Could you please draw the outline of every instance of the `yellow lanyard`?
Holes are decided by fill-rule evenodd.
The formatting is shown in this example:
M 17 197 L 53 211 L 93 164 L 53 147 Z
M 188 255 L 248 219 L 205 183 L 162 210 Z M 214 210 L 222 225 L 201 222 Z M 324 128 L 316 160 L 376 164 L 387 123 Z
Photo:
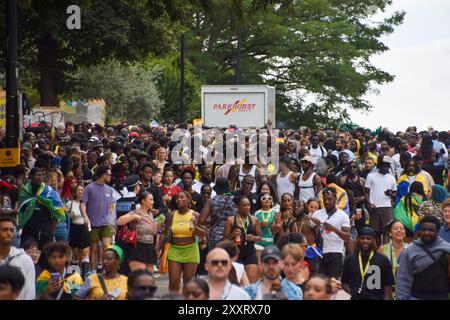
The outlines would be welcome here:
M 359 252 L 359 264 L 361 276 L 361 288 L 363 287 L 364 279 L 367 272 L 372 258 L 374 254 L 374 252 L 372 251 L 366 264 L 364 268 L 363 269 L 362 261 L 361 252 Z
M 269 211 L 268 212 L 267 216 L 264 215 L 264 211 L 261 210 L 261 215 L 263 219 L 264 222 L 267 223 L 268 223 L 268 221 L 270 217 L 271 210 Z
M 244 227 L 244 223 L 239 214 L 238 215 L 239 221 L 240 221 L 245 234 L 247 234 L 247 230 L 249 222 L 249 218 L 247 215 L 246 223 Z

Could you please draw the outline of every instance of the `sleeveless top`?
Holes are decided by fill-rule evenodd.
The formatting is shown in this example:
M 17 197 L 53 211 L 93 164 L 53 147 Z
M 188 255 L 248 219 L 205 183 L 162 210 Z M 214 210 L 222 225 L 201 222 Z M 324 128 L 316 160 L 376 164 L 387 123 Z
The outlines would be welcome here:
M 157 233 L 157 227 L 155 222 L 153 218 L 153 214 L 140 211 L 140 214 L 142 218 L 138 225 L 137 226 L 138 230 L 137 231 L 137 238 L 138 242 L 148 244 L 153 244 L 154 242 L 154 237 Z M 138 213 L 135 211 L 130 212 L 131 215 L 135 215 Z
M 191 225 L 190 221 L 193 215 L 193 210 L 189 210 L 186 214 L 183 215 L 179 214 L 178 210 L 174 211 L 173 219 L 171 228 L 174 239 L 175 238 L 190 238 L 194 236 L 194 230 L 191 229 Z
M 281 197 L 284 193 L 288 193 L 292 195 L 294 195 L 295 189 L 295 184 L 293 183 L 289 180 L 290 176 L 292 173 L 292 171 L 288 171 L 290 172 L 284 177 L 281 177 L 281 173 L 278 174 L 276 178 L 277 189 L 278 191 L 278 199 L 281 203 Z
M 395 254 L 395 250 L 394 250 L 391 242 L 389 242 L 389 243 L 383 246 L 383 254 L 388 258 L 391 263 L 394 276 L 396 276 L 396 272 L 398 267 L 398 259 Z M 406 249 L 407 245 L 405 242 L 403 245 L 403 249 Z
M 258 220 L 262 222 L 267 222 L 267 225 L 265 227 L 261 226 L 261 231 L 262 241 L 257 244 L 260 245 L 264 247 L 275 244 L 274 243 L 274 238 L 270 230 L 270 228 L 274 220 L 276 212 L 275 210 L 271 209 L 270 211 L 266 211 L 258 210 L 255 215 Z
M 302 180 L 304 173 L 301 173 L 298 180 L 299 194 L 299 200 L 300 200 L 306 203 L 310 198 L 314 198 L 316 195 L 314 183 L 314 179 L 316 175 L 315 173 L 312 173 L 310 177 L 305 181 Z
M 238 179 L 239 181 L 239 186 L 242 186 L 242 182 L 244 178 L 246 175 L 250 175 L 254 177 L 256 180 L 256 165 L 252 165 L 252 167 L 249 173 L 247 173 L 247 174 L 243 172 L 243 165 L 241 164 L 240 166 Z M 257 191 L 257 187 L 255 182 L 254 184 L 251 192 L 255 193 Z
M 236 229 L 237 228 L 241 230 L 241 243 L 239 246 L 240 248 L 245 246 L 246 245 L 254 245 L 254 241 L 246 241 L 246 234 L 249 234 L 256 235 L 256 229 L 253 223 L 250 215 L 248 215 L 247 220 L 248 218 L 247 232 L 244 231 L 244 228 L 238 226 L 237 221 L 237 215 L 234 216 L 234 221 L 232 226 L 232 230 Z
M 360 179 L 358 176 L 358 180 L 355 182 L 350 180 L 347 175 L 347 177 L 345 179 L 344 183 L 342 186 L 343 189 L 353 191 L 355 197 L 360 197 L 364 195 L 364 192 L 362 184 L 360 183 Z
M 233 196 L 229 195 L 218 195 L 212 198 L 212 206 L 210 212 L 210 221 L 209 242 L 209 246 L 211 249 L 215 247 L 217 243 L 223 240 L 224 230 L 225 224 L 228 217 L 235 215 L 235 211 L 236 207 L 233 201 Z

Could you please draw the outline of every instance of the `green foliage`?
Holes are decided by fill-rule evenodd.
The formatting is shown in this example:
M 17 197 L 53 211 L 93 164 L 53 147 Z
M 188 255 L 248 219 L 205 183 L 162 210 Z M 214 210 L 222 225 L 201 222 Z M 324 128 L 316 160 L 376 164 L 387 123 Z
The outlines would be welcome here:
M 132 123 L 147 124 L 153 119 L 158 117 L 161 108 L 163 104 L 156 86 L 156 80 L 160 73 L 160 68 L 144 66 L 141 64 L 127 64 L 121 63 L 115 61 L 110 61 L 94 66 L 81 68 L 75 76 L 78 83 L 71 98 L 76 99 L 103 98 L 107 106 L 107 118 L 125 119 Z
M 175 54 L 163 58 L 153 58 L 148 60 L 147 64 L 159 66 L 161 71 L 157 79 L 157 88 L 160 93 L 160 97 L 163 103 L 158 119 L 160 121 L 168 123 L 179 123 L 180 85 L 179 57 Z M 192 122 L 193 119 L 201 117 L 201 101 L 200 95 L 201 83 L 191 71 L 192 65 L 188 63 L 185 66 L 185 122 Z
M 215 15 L 202 14 L 201 9 L 196 14 L 196 18 L 191 28 L 194 35 L 189 38 L 188 55 L 202 81 L 208 84 L 235 84 L 236 44 L 238 29 L 242 30 L 241 55 L 241 84 L 267 83 L 276 87 L 277 93 L 285 97 L 277 101 L 277 118 L 295 127 L 302 123 L 310 126 L 319 124 L 330 125 L 337 125 L 348 120 L 347 108 L 370 110 L 371 106 L 363 97 L 373 91 L 373 86 L 393 81 L 394 76 L 373 66 L 368 59 L 373 55 L 385 52 L 388 48 L 379 41 L 380 37 L 393 32 L 394 27 L 402 23 L 405 12 L 397 12 L 384 20 L 377 23 L 370 22 L 371 6 L 375 5 L 383 10 L 393 2 L 389 0 L 313 0 L 291 1 L 262 1 L 263 5 L 255 6 L 251 0 L 236 1 L 224 0 L 213 1 Z
M 112 58 L 122 62 L 131 62 L 145 59 L 149 53 L 163 55 L 175 49 L 180 31 L 179 18 L 186 16 L 189 7 L 185 1 L 170 1 L 170 5 L 160 0 L 110 0 L 106 1 L 88 0 L 57 0 L 35 1 L 24 0 L 19 2 L 18 19 L 19 60 L 24 68 L 41 75 L 41 80 L 34 81 L 34 86 L 39 89 L 44 100 L 40 103 L 54 103 L 56 92 L 69 92 L 73 86 L 72 77 L 80 66 L 91 66 L 108 60 Z M 79 5 L 81 9 L 81 30 L 67 30 L 66 21 L 69 16 L 66 12 L 67 7 L 73 4 Z M 0 37 L 4 40 L 5 28 L 4 23 L 0 23 Z M 0 4 L 0 11 L 3 16 L 5 3 L 3 0 Z M 0 55 L 3 59 L 4 45 L 0 47 Z M 48 56 L 48 52 L 52 52 L 52 56 Z M 2 15 L 0 21 L 5 21 Z
M 393 0 L 187 0 L 175 1 L 153 0 L 111 0 L 105 1 L 83 0 L 76 1 L 62 0 L 32 1 L 19 1 L 19 61 L 27 73 L 19 72 L 25 79 L 23 87 L 39 89 L 41 96 L 52 87 L 58 87 L 50 94 L 62 93 L 66 96 L 81 94 L 87 97 L 94 93 L 112 102 L 111 116 L 121 116 L 120 105 L 126 105 L 127 115 L 144 121 L 132 112 L 142 103 L 151 106 L 145 117 L 155 117 L 160 121 L 174 122 L 178 121 L 179 89 L 178 53 L 180 33 L 186 32 L 186 121 L 199 116 L 200 96 L 200 84 L 235 84 L 237 33 L 241 31 L 241 84 L 267 84 L 277 87 L 277 119 L 280 125 L 292 127 L 307 126 L 336 126 L 349 121 L 348 108 L 370 111 L 371 106 L 363 97 L 374 91 L 374 87 L 392 81 L 394 76 L 371 65 L 370 57 L 385 52 L 389 48 L 379 40 L 393 32 L 395 27 L 403 22 L 405 12 L 397 12 L 381 21 L 373 22 L 371 7 L 376 6 L 384 11 Z M 72 4 L 80 5 L 82 14 L 81 31 L 69 31 L 66 27 L 66 7 Z M 55 40 L 54 60 L 39 54 L 45 39 Z M 135 89 L 126 84 L 120 71 L 135 74 L 131 82 L 144 82 Z M 140 90 L 148 85 L 155 89 L 154 100 Z M 117 87 L 134 101 L 127 101 L 116 92 L 107 92 Z M 80 90 L 79 75 L 92 82 L 89 88 L 84 81 Z M 46 82 L 47 88 L 41 83 L 43 77 L 53 77 L 55 81 Z M 104 69 L 107 64 L 115 73 L 110 76 Z M 0 37 L 4 35 L 4 26 L 0 22 Z M 3 1 L 0 5 L 0 16 L 4 11 Z M 108 79 L 101 81 L 100 73 Z M 89 75 L 89 70 L 99 75 Z

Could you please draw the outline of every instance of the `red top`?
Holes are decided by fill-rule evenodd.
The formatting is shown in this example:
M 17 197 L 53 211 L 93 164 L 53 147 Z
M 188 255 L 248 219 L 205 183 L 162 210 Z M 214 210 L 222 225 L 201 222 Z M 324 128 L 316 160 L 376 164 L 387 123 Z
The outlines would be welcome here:
M 163 185 L 161 188 L 163 193 L 163 195 L 169 195 L 170 197 L 174 197 L 177 193 L 181 191 L 180 187 L 173 185 L 173 186 L 169 188 Z

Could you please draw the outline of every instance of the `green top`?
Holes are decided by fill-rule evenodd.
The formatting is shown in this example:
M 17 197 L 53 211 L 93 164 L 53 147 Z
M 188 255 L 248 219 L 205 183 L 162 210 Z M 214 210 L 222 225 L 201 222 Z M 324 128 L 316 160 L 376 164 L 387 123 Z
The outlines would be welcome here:
M 270 211 L 266 211 L 258 210 L 255 215 L 257 219 L 261 222 L 267 222 L 267 226 L 263 227 L 262 225 L 261 227 L 261 231 L 262 241 L 257 244 L 260 245 L 264 247 L 275 244 L 274 243 L 274 237 L 271 232 L 270 229 L 271 225 L 274 220 L 276 212 L 275 210 L 271 209 Z

